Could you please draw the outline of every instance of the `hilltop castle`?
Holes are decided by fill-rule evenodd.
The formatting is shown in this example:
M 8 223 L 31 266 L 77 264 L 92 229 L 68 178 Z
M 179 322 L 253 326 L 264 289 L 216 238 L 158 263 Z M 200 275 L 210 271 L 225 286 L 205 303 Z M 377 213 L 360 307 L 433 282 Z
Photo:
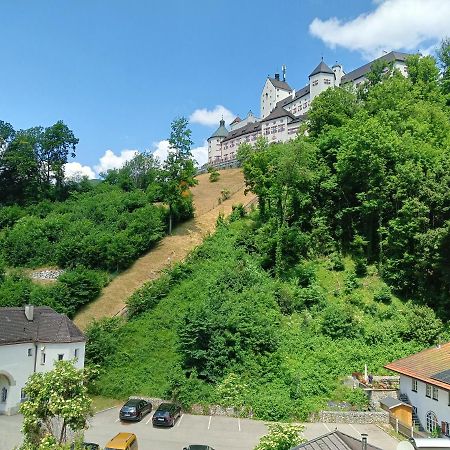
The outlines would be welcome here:
M 231 122 L 229 131 L 225 126 L 224 120 L 220 120 L 220 126 L 208 139 L 208 164 L 215 165 L 227 164 L 236 160 L 236 155 L 239 145 L 243 143 L 254 143 L 259 136 L 265 136 L 269 142 L 284 142 L 296 136 L 300 125 L 309 109 L 312 100 L 323 91 L 331 87 L 338 87 L 350 83 L 356 86 L 366 80 L 366 76 L 374 62 L 374 60 L 346 74 L 340 64 L 330 67 L 322 60 L 309 76 L 309 81 L 307 85 L 298 90 L 292 89 L 286 80 L 285 69 L 283 65 L 282 80 L 279 73 L 267 78 L 263 88 L 260 101 L 261 113 L 261 118 L 257 117 L 250 111 L 245 119 L 236 118 Z M 406 61 L 408 54 L 397 52 L 390 52 L 375 60 L 393 64 L 394 68 L 399 70 L 403 75 L 407 76 Z

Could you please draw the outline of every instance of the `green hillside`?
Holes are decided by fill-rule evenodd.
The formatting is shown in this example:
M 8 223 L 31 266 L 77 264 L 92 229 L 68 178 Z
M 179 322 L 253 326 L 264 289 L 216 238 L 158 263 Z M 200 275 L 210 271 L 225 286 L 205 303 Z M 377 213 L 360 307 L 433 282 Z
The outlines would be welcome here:
M 328 89 L 314 100 L 302 133 L 295 139 L 283 144 L 258 140 L 254 146 L 242 144 L 238 153 L 248 188 L 258 195 L 258 210 L 245 219 L 243 208 L 236 207 L 229 222 L 220 217 L 218 231 L 193 253 L 184 264 L 134 294 L 129 301 L 130 318 L 125 322 L 102 322 L 89 330 L 88 361 L 100 364 L 102 371 L 94 390 L 102 395 L 121 396 L 132 394 L 173 397 L 185 404 L 218 402 L 252 409 L 256 417 L 267 419 L 304 418 L 323 407 L 328 400 L 345 400 L 357 407 L 364 407 L 365 397 L 342 387 L 339 379 L 368 365 L 370 373 L 381 373 L 388 362 L 450 338 L 447 321 L 450 309 L 450 102 L 448 58 L 441 60 L 441 75 L 433 57 L 414 55 L 407 60 L 409 78 L 405 78 L 390 65 L 373 67 L 367 81 L 356 90 Z M 448 56 L 448 42 L 442 46 Z

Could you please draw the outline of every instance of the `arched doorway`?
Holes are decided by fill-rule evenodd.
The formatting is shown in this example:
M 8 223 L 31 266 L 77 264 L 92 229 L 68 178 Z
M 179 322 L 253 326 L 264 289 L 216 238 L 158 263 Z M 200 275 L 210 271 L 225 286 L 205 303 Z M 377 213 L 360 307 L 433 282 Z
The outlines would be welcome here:
M 6 408 L 10 387 L 10 383 L 8 377 L 2 374 L 0 374 L 0 414 L 2 414 L 6 413 L 7 407 Z
M 9 414 L 9 409 L 8 404 L 10 404 L 10 392 L 11 386 L 16 385 L 11 375 L 4 371 L 0 371 L 0 414 Z
M 432 411 L 428 411 L 426 417 L 426 428 L 428 432 L 432 433 L 439 425 L 439 423 L 436 414 Z

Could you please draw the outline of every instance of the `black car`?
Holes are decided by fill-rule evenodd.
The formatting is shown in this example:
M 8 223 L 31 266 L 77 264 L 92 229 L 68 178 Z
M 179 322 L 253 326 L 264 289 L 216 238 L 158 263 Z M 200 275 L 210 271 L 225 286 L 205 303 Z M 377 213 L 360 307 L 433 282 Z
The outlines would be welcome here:
M 207 445 L 190 445 L 188 446 L 183 448 L 183 450 L 214 450 L 213 448 Z
M 120 410 L 119 415 L 120 420 L 138 421 L 142 419 L 144 415 L 150 413 L 152 409 L 151 403 L 145 400 L 141 399 L 129 399 L 123 406 Z
M 162 403 L 157 409 L 154 413 L 152 418 L 152 422 L 154 426 L 174 426 L 176 419 L 181 416 L 181 408 L 179 405 L 172 403 Z

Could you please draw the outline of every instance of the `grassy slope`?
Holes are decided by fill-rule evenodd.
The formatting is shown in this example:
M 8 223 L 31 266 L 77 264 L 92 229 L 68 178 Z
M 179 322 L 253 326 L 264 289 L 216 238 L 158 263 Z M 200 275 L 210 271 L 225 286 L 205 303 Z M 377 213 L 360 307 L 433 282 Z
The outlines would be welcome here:
M 230 169 L 221 172 L 219 180 L 214 183 L 209 182 L 209 174 L 202 174 L 197 177 L 199 184 L 192 189 L 195 208 L 195 218 L 177 226 L 171 236 L 166 236 L 151 250 L 140 258 L 128 269 L 117 276 L 103 291 L 99 298 L 89 304 L 76 315 L 75 322 L 81 329 L 85 329 L 89 322 L 95 319 L 111 316 L 120 312 L 125 305 L 125 300 L 137 289 L 149 280 L 158 278 L 162 270 L 168 267 L 175 262 L 183 260 L 190 251 L 202 242 L 203 237 L 214 230 L 217 218 L 220 213 L 229 214 L 233 205 L 237 203 L 247 204 L 255 197 L 253 193 L 244 194 L 244 181 L 241 169 Z M 228 189 L 232 195 L 229 199 L 219 205 L 218 200 L 222 189 Z
M 366 362 L 371 373 L 384 373 L 383 365 L 393 360 L 419 350 L 421 346 L 415 342 L 403 342 L 397 334 L 397 322 L 404 304 L 394 297 L 389 305 L 373 301 L 373 294 L 383 284 L 372 268 L 367 277 L 360 279 L 361 286 L 352 292 L 356 321 L 362 332 L 351 339 L 342 338 L 334 340 L 324 335 L 321 330 L 321 309 L 305 310 L 282 317 L 280 348 L 266 367 L 247 371 L 251 401 L 255 410 L 264 411 L 265 404 L 275 411 L 273 404 L 279 395 L 279 404 L 290 403 L 290 410 L 280 414 L 302 416 L 324 404 L 327 399 L 341 400 L 340 395 L 336 390 L 340 378 L 354 371 L 363 371 Z M 120 350 L 114 354 L 98 384 L 101 394 L 114 397 L 135 394 L 153 396 L 163 396 L 172 378 L 180 373 L 180 357 L 176 350 L 178 322 L 190 304 L 205 301 L 204 288 L 218 280 L 222 265 L 228 260 L 240 260 L 242 249 L 236 249 L 234 238 L 222 233 L 209 239 L 201 250 L 209 258 L 191 262 L 192 274 L 178 284 L 155 308 L 128 322 L 117 335 Z M 353 267 L 352 259 L 345 259 L 346 272 L 336 272 L 329 269 L 329 262 L 325 260 L 316 261 L 317 269 L 317 281 L 325 295 L 325 306 L 349 301 L 343 291 L 347 274 Z M 262 411 L 260 417 L 267 418 Z

